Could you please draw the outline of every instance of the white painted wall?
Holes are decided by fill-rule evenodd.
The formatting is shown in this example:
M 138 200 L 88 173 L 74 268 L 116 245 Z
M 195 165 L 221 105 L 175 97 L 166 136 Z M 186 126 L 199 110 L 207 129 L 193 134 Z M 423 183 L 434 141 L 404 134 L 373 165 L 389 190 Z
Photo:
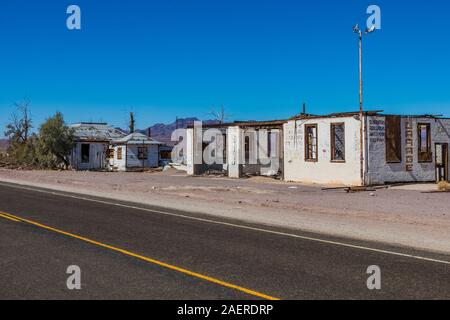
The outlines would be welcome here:
M 159 163 L 158 145 L 146 145 L 143 147 L 147 148 L 148 158 L 144 160 L 138 158 L 138 148 L 144 146 L 138 145 L 128 145 L 127 150 L 127 168 L 140 168 L 144 167 L 147 168 L 151 168 L 158 167 Z
M 113 147 L 114 151 L 114 155 L 113 159 L 110 159 L 110 165 L 112 169 L 123 171 L 125 170 L 126 162 L 126 146 L 124 145 L 117 146 L 117 145 Z M 119 155 L 118 150 L 120 148 L 122 148 L 122 159 L 119 159 L 118 156 Z
M 145 145 L 148 151 L 148 157 L 146 160 L 138 159 L 138 149 L 141 145 L 124 145 L 120 146 L 114 146 L 114 160 L 112 164 L 113 167 L 120 171 L 126 171 L 131 169 L 150 168 L 154 168 L 159 166 L 159 149 L 158 145 Z M 118 148 L 122 147 L 122 158 L 120 161 L 118 158 Z
M 228 170 L 228 174 L 230 178 L 240 178 L 240 159 L 242 151 L 241 149 L 243 136 L 242 130 L 237 126 L 227 128 L 227 154 Z
M 190 175 L 194 175 L 194 130 L 193 128 L 189 128 L 187 129 L 186 130 L 186 151 L 185 149 L 186 154 L 185 159 L 186 157 L 187 170 L 187 174 Z
M 290 121 L 284 125 L 284 176 L 286 181 L 346 185 L 352 186 L 361 184 L 360 171 L 360 121 L 353 117 L 341 117 L 337 118 L 321 118 Z M 331 123 L 345 123 L 345 163 L 337 163 L 331 162 Z M 309 162 L 305 161 L 305 124 L 317 124 L 318 140 L 318 162 Z
M 420 182 L 435 181 L 436 177 L 435 170 L 435 143 L 450 143 L 450 119 L 412 118 L 402 117 L 401 121 L 402 159 L 401 163 L 386 163 L 385 130 L 384 124 L 385 122 L 385 117 L 381 116 L 368 117 L 368 136 L 369 154 L 368 171 L 366 175 L 366 181 L 370 184 L 382 184 L 392 182 Z M 420 163 L 418 160 L 418 123 L 429 123 L 431 126 L 431 146 L 433 155 L 432 162 L 426 163 Z M 412 136 L 413 142 L 413 162 L 412 171 L 406 171 L 406 122 L 411 121 L 413 132 Z M 376 135 L 380 139 L 374 139 Z
M 98 170 L 107 168 L 108 162 L 106 159 L 106 152 L 108 148 L 108 143 L 98 142 L 76 142 L 71 154 L 70 161 L 72 167 L 76 170 Z M 82 162 L 81 149 L 83 144 L 89 144 L 89 162 Z

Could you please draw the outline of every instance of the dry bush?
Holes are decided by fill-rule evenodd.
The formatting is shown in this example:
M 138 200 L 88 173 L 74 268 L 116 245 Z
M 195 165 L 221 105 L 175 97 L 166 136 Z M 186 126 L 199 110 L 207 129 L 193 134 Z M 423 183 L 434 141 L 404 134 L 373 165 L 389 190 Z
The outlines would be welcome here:
M 443 191 L 450 191 L 450 183 L 449 183 L 445 181 L 440 181 L 438 184 L 438 190 Z

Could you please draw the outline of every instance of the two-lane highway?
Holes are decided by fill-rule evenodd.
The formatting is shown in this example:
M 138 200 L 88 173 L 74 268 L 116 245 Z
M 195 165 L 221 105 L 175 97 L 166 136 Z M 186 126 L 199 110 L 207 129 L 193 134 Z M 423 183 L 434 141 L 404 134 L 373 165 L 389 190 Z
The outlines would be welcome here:
M 283 230 L 208 217 L 201 215 L 89 197 L 5 184 L 0 183 L 0 299 L 60 298 L 71 299 L 270 299 L 389 299 L 450 298 L 450 257 L 383 245 L 329 237 L 291 230 Z M 66 268 L 74 264 L 81 268 L 82 290 L 68 290 Z M 375 264 L 381 268 L 381 290 L 368 290 L 366 282 L 368 277 L 367 268 Z

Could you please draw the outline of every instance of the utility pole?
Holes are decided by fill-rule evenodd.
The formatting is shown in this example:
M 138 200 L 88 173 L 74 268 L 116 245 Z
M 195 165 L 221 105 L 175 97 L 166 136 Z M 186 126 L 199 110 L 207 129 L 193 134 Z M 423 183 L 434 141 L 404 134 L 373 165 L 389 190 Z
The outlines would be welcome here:
M 146 148 L 145 141 L 143 138 L 142 143 L 142 170 L 144 173 L 145 169 L 145 158 Z
M 366 132 L 365 124 L 363 118 L 364 120 L 363 105 L 363 36 L 375 31 L 374 27 L 368 29 L 364 32 L 359 28 L 359 24 L 353 27 L 353 32 L 358 35 L 359 41 L 358 40 L 359 50 L 359 116 L 361 124 L 360 125 L 360 172 L 361 186 L 365 186 L 364 167 L 364 158 L 365 160 L 364 151 L 364 143 Z
M 363 43 L 363 39 L 362 32 L 363 31 L 359 30 L 359 103 L 360 123 L 361 121 L 360 128 L 360 171 L 361 185 L 363 186 L 365 185 L 364 172 L 364 132 L 363 109 L 363 61 L 363 49 L 362 47 Z
M 130 112 L 129 127 L 130 134 L 134 133 L 135 129 L 135 120 L 134 113 L 132 112 Z

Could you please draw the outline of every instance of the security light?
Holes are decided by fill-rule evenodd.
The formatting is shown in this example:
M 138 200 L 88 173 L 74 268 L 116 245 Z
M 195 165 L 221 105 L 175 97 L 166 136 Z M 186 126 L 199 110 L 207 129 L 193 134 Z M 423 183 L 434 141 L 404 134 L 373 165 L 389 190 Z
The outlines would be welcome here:
M 370 33 L 374 32 L 376 29 L 376 27 L 374 26 L 371 27 L 366 29 L 365 33 L 367 34 Z
M 358 23 L 357 25 L 353 26 L 353 32 L 356 33 L 360 33 L 360 29 Z

